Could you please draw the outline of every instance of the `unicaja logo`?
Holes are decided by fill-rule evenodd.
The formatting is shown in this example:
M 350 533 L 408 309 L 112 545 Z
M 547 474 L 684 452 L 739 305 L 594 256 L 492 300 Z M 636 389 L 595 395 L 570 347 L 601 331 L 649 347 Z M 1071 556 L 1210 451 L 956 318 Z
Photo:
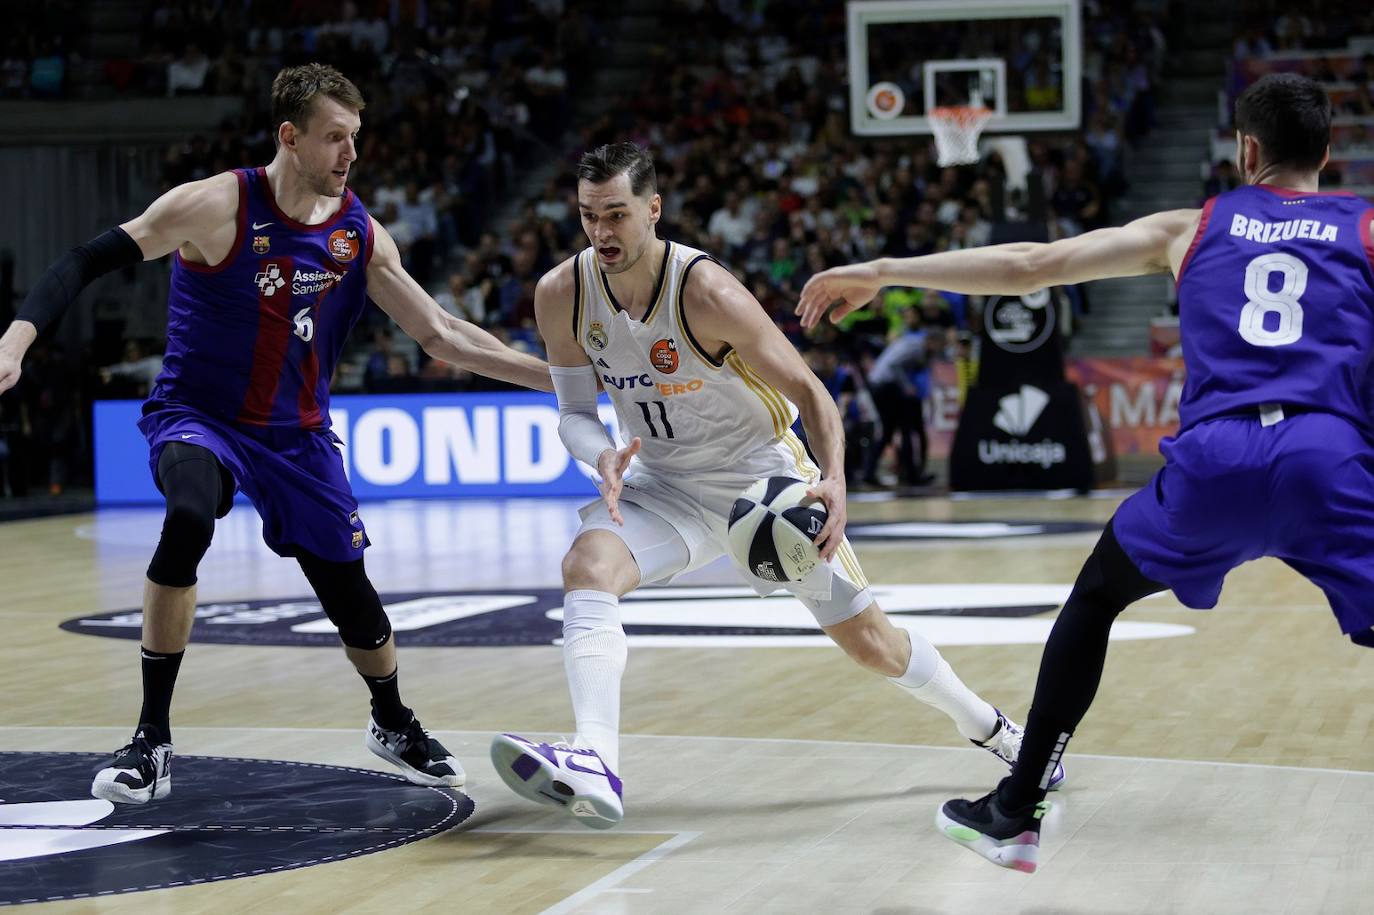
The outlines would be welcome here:
M 1013 437 L 1010 443 L 982 439 L 978 444 L 979 460 L 984 464 L 1033 464 L 1048 469 L 1067 460 L 1067 449 L 1063 444 L 1046 438 L 1039 442 L 1027 442 L 1019 440 L 1030 432 L 1050 401 L 1050 397 L 1042 389 L 1023 384 L 1019 392 L 1002 397 L 998 403 L 999 409 L 993 420 L 994 427 Z
M 1020 392 L 1002 397 L 999 402 L 999 409 L 993 421 L 995 426 L 1011 436 L 1022 436 L 1027 435 L 1051 399 L 1044 391 L 1029 385 L 1022 385 Z

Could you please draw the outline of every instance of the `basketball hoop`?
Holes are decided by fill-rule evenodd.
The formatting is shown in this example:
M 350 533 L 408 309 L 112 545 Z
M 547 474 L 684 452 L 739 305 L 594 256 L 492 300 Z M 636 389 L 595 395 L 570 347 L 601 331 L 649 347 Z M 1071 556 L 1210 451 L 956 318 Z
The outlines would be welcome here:
M 933 107 L 927 115 L 936 141 L 938 165 L 942 167 L 971 164 L 979 162 L 978 140 L 985 125 L 993 115 L 993 111 L 980 105 Z

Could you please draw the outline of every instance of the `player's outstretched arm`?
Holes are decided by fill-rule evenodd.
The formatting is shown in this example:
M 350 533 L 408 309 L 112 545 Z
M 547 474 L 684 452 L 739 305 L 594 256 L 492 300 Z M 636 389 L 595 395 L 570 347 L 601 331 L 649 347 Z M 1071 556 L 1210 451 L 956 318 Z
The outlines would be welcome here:
M 832 304 L 839 303 L 830 313 L 832 323 L 868 303 L 885 286 L 926 287 L 967 294 L 1022 294 L 1053 285 L 1074 284 L 1100 279 L 1139 275 L 1176 269 L 1197 226 L 1200 210 L 1176 210 L 1153 214 L 1119 227 L 1101 229 L 1050 243 L 1012 243 L 909 258 L 885 258 L 827 270 L 812 276 L 803 289 L 796 311 L 806 328 L 814 327 Z
M 822 559 L 829 559 L 842 543 L 846 518 L 846 484 L 844 476 L 844 438 L 842 421 L 837 406 L 826 388 L 759 303 L 725 268 L 713 262 L 702 262 L 688 275 L 684 306 L 695 334 L 708 349 L 717 343 L 728 344 L 766 382 L 797 405 L 809 444 L 819 463 L 823 479 L 810 490 L 825 503 L 829 518 L 816 539 Z
M 482 375 L 542 391 L 553 391 L 546 363 L 509 347 L 479 326 L 447 314 L 404 269 L 395 241 L 376 220 L 372 218 L 373 252 L 367 267 L 367 290 L 369 297 L 432 357 Z
M 198 243 L 216 227 L 228 225 L 230 233 L 236 230 L 234 219 L 238 202 L 237 179 L 229 173 L 179 186 L 158 198 L 143 214 L 76 247 L 51 264 L 31 290 L 13 322 L 0 340 L 0 393 L 17 384 L 22 359 L 37 335 L 60 319 L 87 285 L 110 272 L 166 255 L 187 242 Z
M 625 448 L 617 449 L 600 419 L 597 404 L 598 387 L 595 368 L 578 341 L 573 327 L 576 290 L 574 275 L 575 261 L 568 260 L 546 273 L 536 285 L 535 300 L 536 319 L 550 359 L 550 370 L 558 400 L 560 416 L 559 435 L 571 455 L 596 469 L 601 479 L 600 488 L 612 519 L 618 524 L 624 524 L 618 505 L 624 474 L 642 442 L 637 436 Z

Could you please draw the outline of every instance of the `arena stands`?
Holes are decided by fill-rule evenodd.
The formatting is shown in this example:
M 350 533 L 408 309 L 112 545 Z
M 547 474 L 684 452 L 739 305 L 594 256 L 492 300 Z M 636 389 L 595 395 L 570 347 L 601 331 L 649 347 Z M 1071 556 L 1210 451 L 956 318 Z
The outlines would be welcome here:
M 1343 189 L 1374 198 L 1374 65 L 1374 17 L 1366 6 L 1336 2 L 1304 15 L 1265 4 L 1252 10 L 1251 27 L 1234 45 L 1217 133 L 1211 146 L 1211 162 L 1233 159 L 1235 139 L 1227 114 L 1239 93 L 1266 73 L 1299 72 L 1324 84 L 1334 107 L 1331 159 L 1322 177 L 1325 189 Z
M 320 59 L 353 76 L 369 100 L 355 190 L 400 243 L 407 266 L 451 312 L 479 321 L 510 342 L 538 351 L 532 293 L 538 276 L 584 244 L 568 162 L 589 145 L 631 138 L 654 149 L 665 206 L 662 235 L 715 252 L 738 274 L 800 348 L 831 345 L 804 337 L 791 312 L 797 293 L 810 275 L 828 266 L 878 254 L 906 255 L 988 244 L 998 225 L 1033 221 L 1047 238 L 1076 233 L 1113 220 L 1113 203 L 1127 187 L 1125 161 L 1150 128 L 1166 44 L 1154 17 L 1130 4 L 1084 4 L 1084 131 L 1031 138 L 1029 151 L 1037 192 L 1002 193 L 1005 166 L 995 151 L 972 167 L 940 169 L 927 140 L 857 140 L 848 131 L 843 7 L 815 0 L 749 5 L 703 0 L 681 0 L 658 7 L 657 42 L 642 63 L 647 78 L 586 123 L 568 123 L 568 112 L 595 59 L 589 9 L 577 0 L 500 6 L 438 2 L 405 10 L 387 2 L 195 4 L 154 0 L 138 22 L 137 53 L 97 61 L 105 80 L 98 91 L 155 96 L 229 94 L 244 98 L 242 117 L 165 150 L 164 187 L 271 158 L 266 106 L 271 76 L 281 65 Z M 979 302 L 932 291 L 885 295 L 866 316 L 857 347 L 835 352 L 840 368 L 861 387 L 865 368 L 894 335 L 930 334 L 930 361 L 968 360 L 969 332 L 979 325 Z M 339 390 L 441 390 L 467 387 L 477 381 L 429 361 L 377 314 L 371 317 L 334 382 Z M 1026 39 L 1025 52 L 1011 60 L 1013 107 L 1031 109 L 1062 88 L 1051 60 Z M 491 221 L 523 176 L 545 162 L 563 162 L 503 226 Z M 24 79 L 14 63 L 0 63 L 0 81 L 32 83 L 38 50 L 23 48 Z M 56 95 L 79 96 L 96 91 L 88 84 L 61 80 Z M 969 35 L 947 53 L 973 53 L 977 36 Z M 65 49 L 79 45 L 77 37 L 53 35 Z M 1075 291 L 1077 318 L 1088 310 L 1086 298 Z M 920 310 L 919 322 L 903 319 L 907 308 Z

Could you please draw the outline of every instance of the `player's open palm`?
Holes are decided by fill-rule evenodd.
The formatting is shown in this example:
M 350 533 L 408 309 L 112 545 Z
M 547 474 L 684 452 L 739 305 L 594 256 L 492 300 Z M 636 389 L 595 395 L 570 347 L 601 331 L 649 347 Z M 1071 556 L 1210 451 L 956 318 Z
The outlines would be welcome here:
M 623 526 L 624 522 L 618 506 L 619 497 L 623 487 L 624 474 L 635 454 L 639 453 L 642 443 L 640 437 L 634 437 L 626 447 L 616 450 L 607 449 L 599 458 L 597 470 L 601 478 L 600 488 L 611 518 L 617 524 Z
M 840 302 L 831 313 L 830 320 L 836 322 L 855 310 L 863 307 L 874 299 L 881 287 L 877 270 L 872 261 L 858 264 L 832 268 L 813 275 L 804 286 L 795 313 L 801 316 L 802 327 L 810 328 L 815 326 L 833 303 Z
M 847 489 L 843 476 L 819 481 L 808 489 L 808 495 L 821 500 L 825 506 L 827 513 L 827 520 L 814 540 L 822 560 L 830 560 L 843 541 L 846 522 L 846 512 Z
M 5 392 L 16 385 L 21 375 L 21 359 L 11 354 L 0 351 L 0 393 Z

